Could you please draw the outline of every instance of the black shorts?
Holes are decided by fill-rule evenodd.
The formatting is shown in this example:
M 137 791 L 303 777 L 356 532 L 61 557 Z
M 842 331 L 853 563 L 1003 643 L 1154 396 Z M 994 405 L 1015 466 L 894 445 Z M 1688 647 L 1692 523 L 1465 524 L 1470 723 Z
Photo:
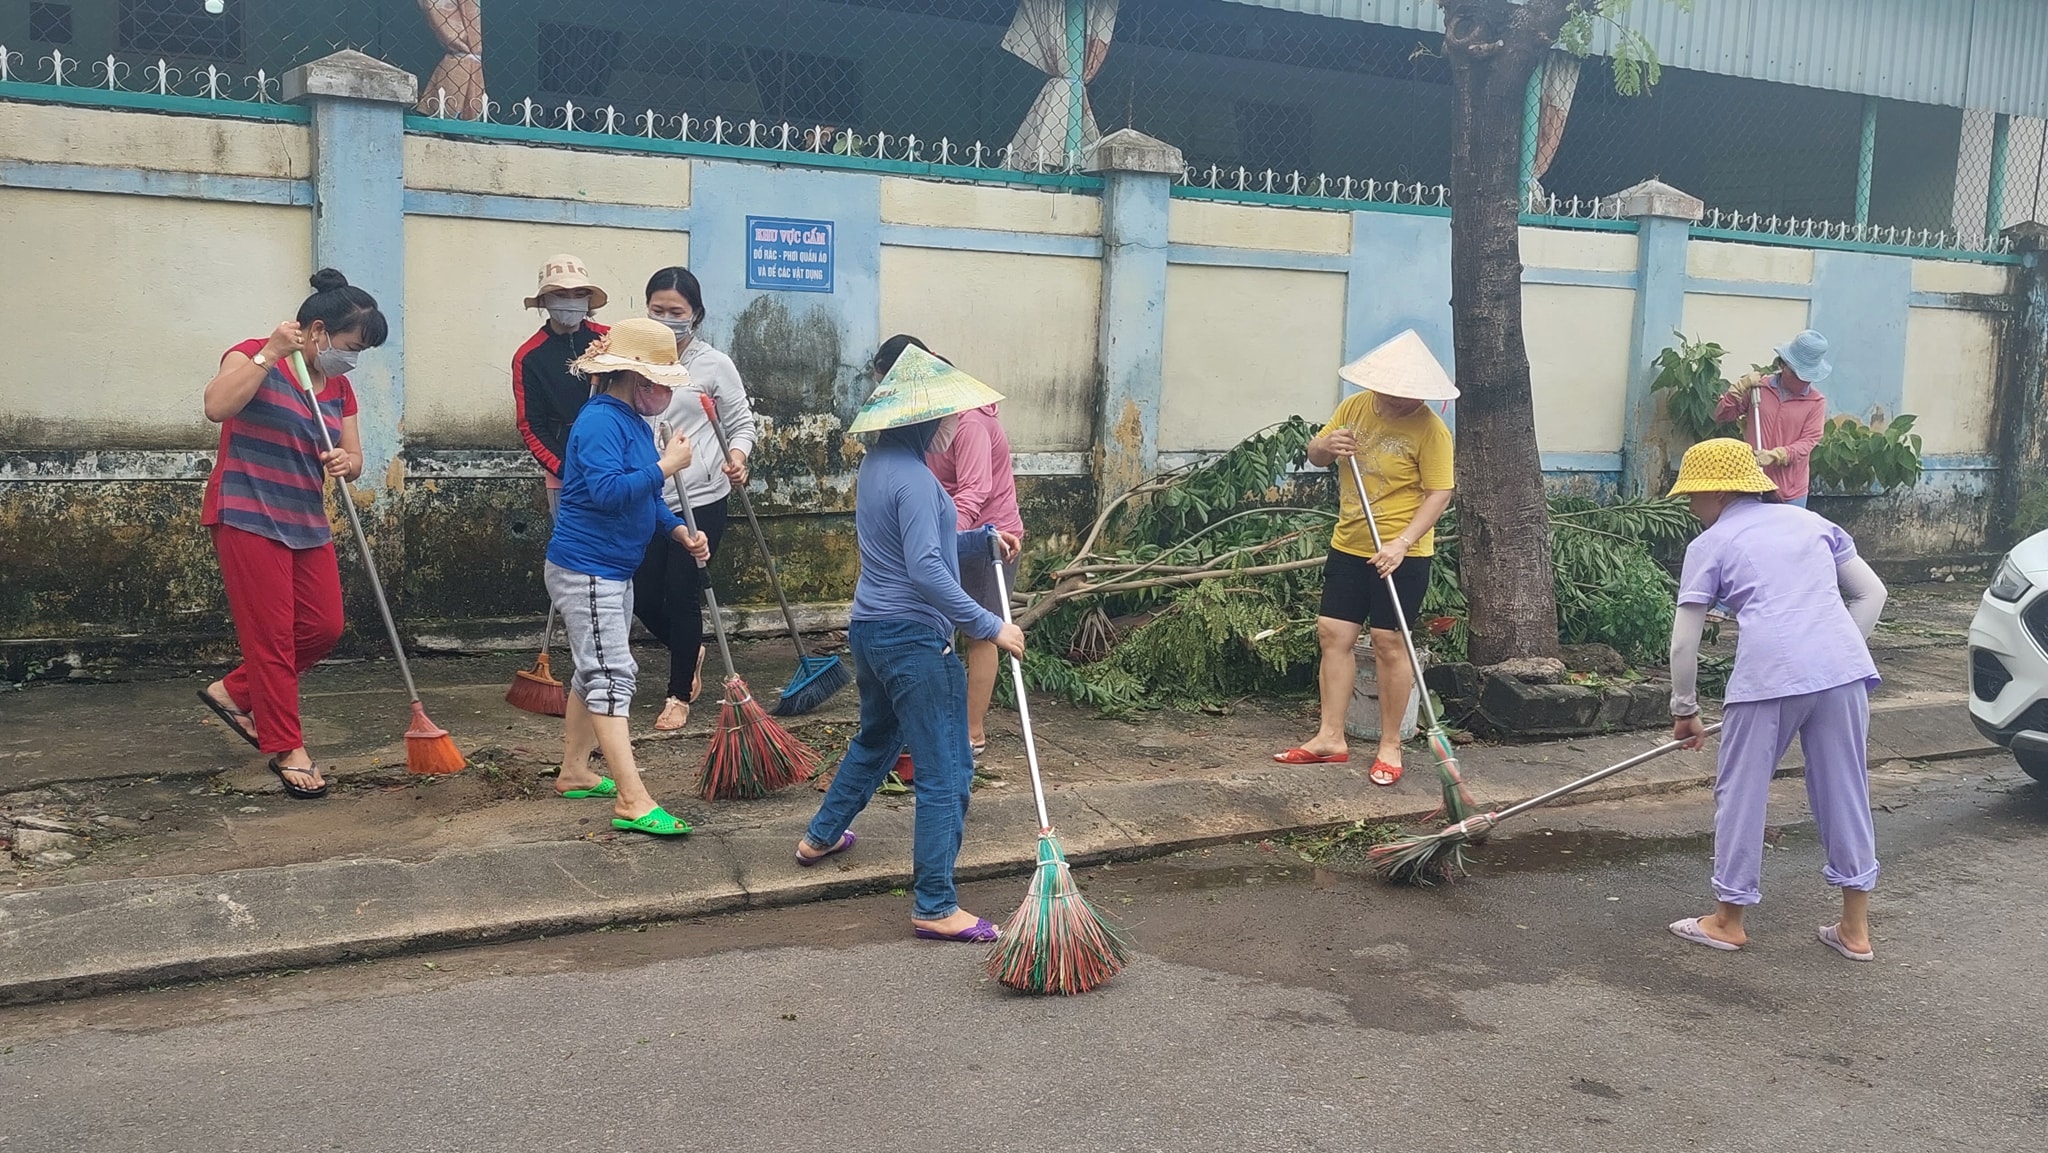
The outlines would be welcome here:
M 1401 625 L 1387 581 L 1371 566 L 1370 559 L 1332 548 L 1327 557 L 1320 615 L 1386 631 L 1400 631 Z M 1400 608 L 1411 628 L 1415 627 L 1429 583 L 1432 558 L 1410 556 L 1396 569 L 1390 578 L 1399 597 Z

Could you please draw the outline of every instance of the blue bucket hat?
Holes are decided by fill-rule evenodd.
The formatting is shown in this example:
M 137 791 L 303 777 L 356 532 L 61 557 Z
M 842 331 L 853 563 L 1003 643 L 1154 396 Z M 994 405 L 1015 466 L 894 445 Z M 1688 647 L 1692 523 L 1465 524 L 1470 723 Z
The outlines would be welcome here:
M 1819 384 L 1832 373 L 1833 365 L 1826 359 L 1829 348 L 1828 340 L 1817 331 L 1809 329 L 1800 332 L 1788 342 L 1774 350 L 1797 377 L 1810 384 Z

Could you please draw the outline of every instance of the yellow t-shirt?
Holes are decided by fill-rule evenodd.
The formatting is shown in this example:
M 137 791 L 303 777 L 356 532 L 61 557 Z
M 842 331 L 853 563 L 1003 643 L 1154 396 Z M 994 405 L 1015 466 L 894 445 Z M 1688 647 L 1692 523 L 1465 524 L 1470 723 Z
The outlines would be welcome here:
M 1372 392 L 1359 392 L 1341 402 L 1322 433 L 1349 426 L 1359 441 L 1358 459 L 1382 539 L 1391 539 L 1409 527 L 1428 492 L 1454 488 L 1454 451 L 1452 434 L 1441 418 L 1426 405 L 1399 419 L 1385 417 L 1374 408 Z M 1377 551 L 1359 500 L 1358 488 L 1349 464 L 1339 459 L 1336 465 L 1341 512 L 1330 543 L 1336 550 L 1368 558 Z M 1434 529 L 1422 536 L 1406 554 L 1412 558 L 1434 555 Z

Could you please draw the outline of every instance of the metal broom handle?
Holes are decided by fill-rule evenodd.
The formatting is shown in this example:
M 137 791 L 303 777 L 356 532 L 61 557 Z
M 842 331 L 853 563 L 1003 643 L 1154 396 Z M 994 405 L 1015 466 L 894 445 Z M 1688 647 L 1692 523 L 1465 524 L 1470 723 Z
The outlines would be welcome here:
M 1016 656 L 1009 656 L 1012 680 L 1027 752 L 1027 757 L 1041 829 L 1048 832 L 1051 828 L 1042 783 L 1039 761 L 1028 706 L 1024 674 L 1021 662 Z M 1004 574 L 1000 538 L 990 534 L 990 551 L 1005 625 L 1012 623 L 1008 587 Z
M 767 544 L 745 485 L 733 485 L 761 552 L 773 591 L 800 658 L 810 655 L 803 645 L 800 632 L 786 599 L 776 564 Z M 708 418 L 724 458 L 729 460 L 731 449 L 715 399 L 709 393 L 699 390 L 700 402 Z
M 355 541 L 369 575 L 379 612 L 394 650 L 394 655 L 411 700 L 417 703 L 420 699 L 403 650 L 403 645 L 384 592 L 381 579 L 359 518 L 350 483 L 346 477 L 336 475 L 344 498 L 343 502 Z M 313 421 L 325 451 L 333 451 L 336 447 L 328 430 L 302 354 L 296 348 L 290 355 L 301 388 L 306 394 L 312 411 Z
M 1503 820 L 1539 806 L 1557 798 L 1682 748 L 1685 742 L 1673 740 L 1536 797 L 1526 800 L 1499 812 L 1488 815 L 1492 821 Z M 1718 734 L 1722 730 L 1723 722 L 1716 722 L 1703 728 L 1701 739 Z
M 704 574 L 703 583 L 703 595 L 711 615 L 717 642 L 729 676 L 736 676 L 726 631 L 712 584 L 708 577 L 708 564 L 692 556 L 693 560 Z M 681 517 L 693 534 L 698 531 L 691 510 L 691 506 L 679 471 L 670 478 L 681 505 Z M 664 450 L 672 437 L 672 430 L 665 420 L 657 423 L 657 444 Z
M 1414 674 L 1419 703 L 1431 729 L 1438 728 L 1439 722 L 1425 680 L 1425 675 L 1400 596 L 1391 574 L 1382 577 L 1386 582 Z M 1355 453 L 1347 458 L 1359 492 L 1361 503 L 1376 550 L 1384 547 L 1359 464 Z

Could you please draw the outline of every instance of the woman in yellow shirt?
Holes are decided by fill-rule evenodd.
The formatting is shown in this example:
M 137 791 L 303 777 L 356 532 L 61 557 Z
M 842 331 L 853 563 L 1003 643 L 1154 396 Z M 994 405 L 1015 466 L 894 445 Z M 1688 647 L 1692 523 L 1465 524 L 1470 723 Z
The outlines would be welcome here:
M 1342 369 L 1341 377 L 1365 390 L 1342 401 L 1326 426 L 1308 444 L 1308 460 L 1320 468 L 1355 456 L 1373 509 L 1381 544 L 1376 546 L 1350 465 L 1339 468 L 1340 515 L 1332 537 L 1317 625 L 1320 654 L 1320 724 L 1315 737 L 1274 757 L 1284 764 L 1345 763 L 1349 758 L 1344 722 L 1356 675 L 1355 643 L 1369 624 L 1378 682 L 1382 723 L 1378 751 L 1369 776 L 1376 785 L 1393 785 L 1402 776 L 1401 728 L 1414 677 L 1401 622 L 1415 620 L 1428 586 L 1436 523 L 1450 503 L 1454 488 L 1453 439 L 1449 428 L 1425 402 L 1456 399 L 1458 389 L 1412 329 Z

